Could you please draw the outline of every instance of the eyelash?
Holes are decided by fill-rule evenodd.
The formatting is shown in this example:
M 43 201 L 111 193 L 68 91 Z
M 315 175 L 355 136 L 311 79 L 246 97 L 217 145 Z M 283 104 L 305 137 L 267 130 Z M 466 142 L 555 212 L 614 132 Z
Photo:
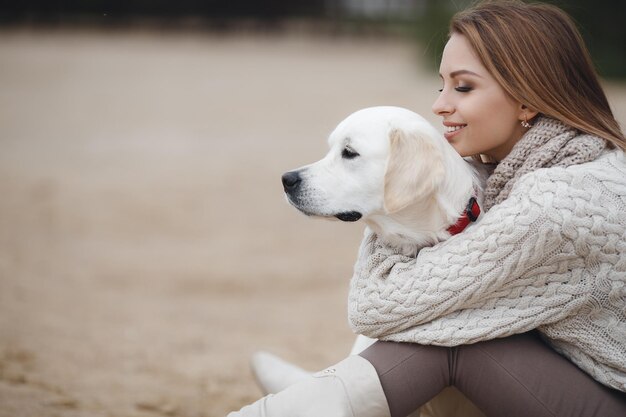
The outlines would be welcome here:
M 472 89 L 472 87 L 464 86 L 457 86 L 459 87 L 455 87 L 455 91 L 463 93 L 470 92 Z M 443 90 L 443 88 L 439 89 L 440 94 Z

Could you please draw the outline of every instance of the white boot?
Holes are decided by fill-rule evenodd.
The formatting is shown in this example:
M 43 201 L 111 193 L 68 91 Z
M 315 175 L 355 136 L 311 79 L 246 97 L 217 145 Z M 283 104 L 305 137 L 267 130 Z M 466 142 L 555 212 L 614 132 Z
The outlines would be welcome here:
M 265 395 L 277 393 L 298 382 L 311 377 L 313 373 L 307 371 L 280 358 L 268 352 L 260 351 L 253 354 L 250 364 L 256 380 Z
M 390 417 L 390 411 L 375 369 L 366 359 L 357 355 L 351 356 L 335 365 L 313 375 L 276 394 L 271 394 L 250 405 L 243 408 L 238 412 L 232 412 L 226 417 Z
M 286 361 L 275 355 L 264 351 L 258 351 L 253 354 L 250 363 L 251 369 L 260 388 L 265 395 L 279 392 L 285 389 L 291 385 L 310 377 L 313 373 L 306 370 Z M 358 355 L 377 340 L 358 335 L 351 350 L 350 355 Z

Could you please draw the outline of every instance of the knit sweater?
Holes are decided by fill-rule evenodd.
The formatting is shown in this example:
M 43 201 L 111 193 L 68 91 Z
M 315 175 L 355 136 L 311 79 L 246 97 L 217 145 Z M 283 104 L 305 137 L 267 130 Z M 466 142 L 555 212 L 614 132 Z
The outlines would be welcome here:
M 595 144 L 581 147 L 588 155 L 563 151 L 582 138 L 582 144 L 589 138 L 557 122 L 543 120 L 539 134 L 550 131 L 554 137 L 542 138 L 539 144 L 532 142 L 537 138 L 522 139 L 489 178 L 486 193 L 488 211 L 478 223 L 446 241 L 420 251 L 416 257 L 407 257 L 381 242 L 373 232 L 367 230 L 359 254 L 350 286 L 349 301 L 349 321 L 355 332 L 384 340 L 453 346 L 497 338 L 537 329 L 553 347 L 602 384 L 626 392 L 626 156 L 619 150 L 602 150 L 598 137 Z M 537 154 L 552 152 L 552 156 L 537 162 Z M 572 136 L 560 144 L 552 143 L 564 135 Z M 528 163 L 548 168 L 529 169 Z

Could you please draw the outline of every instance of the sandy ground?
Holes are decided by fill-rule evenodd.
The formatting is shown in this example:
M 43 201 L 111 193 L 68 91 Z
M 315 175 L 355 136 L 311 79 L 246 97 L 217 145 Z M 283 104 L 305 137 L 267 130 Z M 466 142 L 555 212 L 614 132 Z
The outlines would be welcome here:
M 152 33 L 40 32 L 13 30 L 0 33 L 0 417 L 55 416 L 221 416 L 260 396 L 247 365 L 250 356 L 257 348 L 273 351 L 310 369 L 320 369 L 344 357 L 354 340 L 345 316 L 347 285 L 363 226 L 313 220 L 300 215 L 283 200 L 279 174 L 323 156 L 326 136 L 339 120 L 358 108 L 385 103 L 409 107 L 437 122 L 429 113 L 439 82 L 434 72 L 416 66 L 420 52 L 399 41 L 300 35 L 248 35 L 226 36 Z M 609 91 L 619 120 L 626 123 L 626 86 L 613 84 Z

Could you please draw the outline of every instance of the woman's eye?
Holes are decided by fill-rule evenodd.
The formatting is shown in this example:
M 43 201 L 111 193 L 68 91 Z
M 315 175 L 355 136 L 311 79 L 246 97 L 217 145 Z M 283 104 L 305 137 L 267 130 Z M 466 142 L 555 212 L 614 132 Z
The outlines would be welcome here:
M 472 90 L 472 87 L 466 86 L 459 86 L 454 88 L 455 90 L 455 91 L 464 93 Z M 437 92 L 442 93 L 444 89 L 442 88 L 437 90 L 439 91 Z
M 342 155 L 342 158 L 347 159 L 353 159 L 359 156 L 359 154 L 353 150 L 349 148 L 344 148 L 341 155 Z

